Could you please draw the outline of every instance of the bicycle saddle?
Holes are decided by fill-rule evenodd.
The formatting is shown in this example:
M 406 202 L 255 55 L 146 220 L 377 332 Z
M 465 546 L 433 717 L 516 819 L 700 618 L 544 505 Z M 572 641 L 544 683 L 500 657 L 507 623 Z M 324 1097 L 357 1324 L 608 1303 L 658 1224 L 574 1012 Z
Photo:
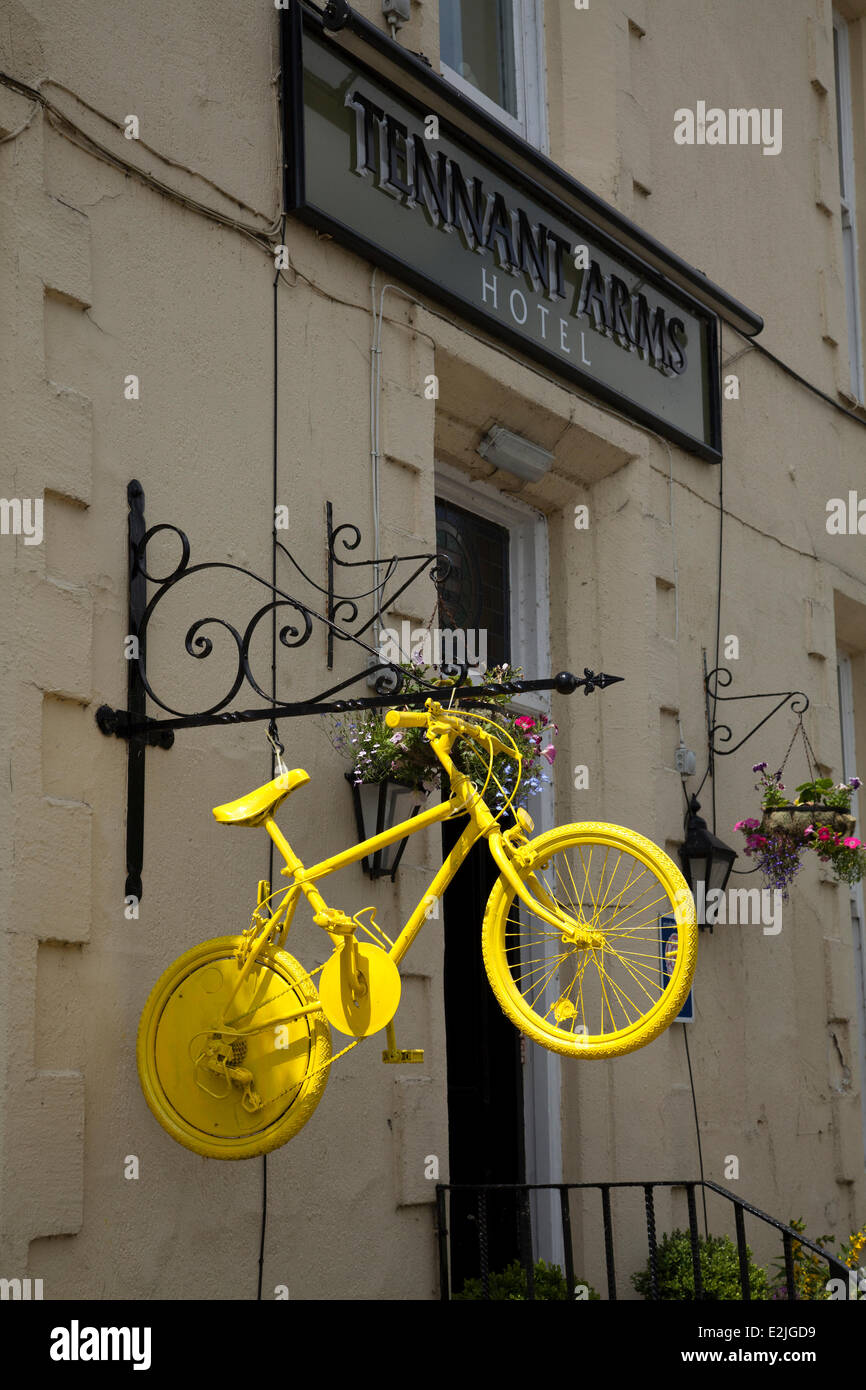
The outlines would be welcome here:
M 213 808 L 213 814 L 219 823 L 249 826 L 260 826 L 292 791 L 310 781 L 309 773 L 301 769 L 293 769 L 266 784 L 234 801 Z

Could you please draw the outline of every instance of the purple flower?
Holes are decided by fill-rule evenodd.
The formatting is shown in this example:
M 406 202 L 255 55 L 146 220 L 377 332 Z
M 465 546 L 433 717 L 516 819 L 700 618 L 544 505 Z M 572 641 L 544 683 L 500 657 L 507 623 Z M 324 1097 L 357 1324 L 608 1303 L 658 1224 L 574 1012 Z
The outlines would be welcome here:
M 862 785 L 861 780 L 858 776 L 853 776 L 849 781 L 849 785 L 852 790 L 856 790 Z
M 766 769 L 768 765 L 766 761 L 753 765 L 753 772 L 758 772 L 762 771 Z

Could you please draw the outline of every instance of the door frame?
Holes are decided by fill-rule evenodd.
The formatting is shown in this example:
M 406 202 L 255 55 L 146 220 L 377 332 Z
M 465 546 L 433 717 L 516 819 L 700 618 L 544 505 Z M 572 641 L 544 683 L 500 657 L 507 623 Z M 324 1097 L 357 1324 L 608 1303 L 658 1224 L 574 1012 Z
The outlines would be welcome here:
M 860 1067 L 860 1097 L 864 1164 L 866 1164 L 866 915 L 864 911 L 864 890 L 862 881 L 849 888 L 851 913 L 852 941 L 857 978 L 856 983 L 858 1018 L 858 1048 Z M 856 775 L 856 759 L 854 689 L 850 655 L 840 648 L 837 652 L 837 663 L 843 779 Z M 852 810 L 857 814 L 858 793 L 852 795 Z
M 446 500 L 509 530 L 510 639 L 512 665 L 523 667 L 527 678 L 550 676 L 550 605 L 548 528 L 546 518 L 534 508 L 437 460 L 435 467 L 434 493 Z M 524 1140 L 527 1183 L 562 1183 L 561 1057 L 524 1038 Z M 534 1258 L 564 1266 L 564 1250 L 559 1193 L 554 1191 L 531 1193 Z M 535 800 L 531 811 L 538 833 L 555 825 L 555 799 L 552 779 Z M 530 714 L 550 714 L 550 698 L 547 692 L 532 692 L 515 699 L 513 703 Z

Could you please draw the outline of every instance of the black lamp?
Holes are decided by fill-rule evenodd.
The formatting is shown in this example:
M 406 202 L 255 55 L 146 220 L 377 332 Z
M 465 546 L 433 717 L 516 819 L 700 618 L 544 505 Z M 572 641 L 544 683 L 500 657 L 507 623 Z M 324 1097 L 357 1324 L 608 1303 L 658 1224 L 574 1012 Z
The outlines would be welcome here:
M 737 853 L 710 831 L 705 820 L 698 815 L 701 806 L 693 794 L 689 806 L 685 841 L 679 851 L 684 876 L 690 889 L 694 893 L 699 883 L 703 882 L 705 898 L 713 890 L 725 890 Z M 699 921 L 699 926 L 703 928 L 709 924 Z
M 352 789 L 359 843 L 388 831 L 403 820 L 414 818 L 420 812 L 427 794 L 390 780 L 377 783 L 356 783 L 352 771 L 345 775 Z M 388 876 L 394 881 L 399 864 L 408 841 L 408 837 L 379 849 L 361 861 L 364 870 L 372 879 Z

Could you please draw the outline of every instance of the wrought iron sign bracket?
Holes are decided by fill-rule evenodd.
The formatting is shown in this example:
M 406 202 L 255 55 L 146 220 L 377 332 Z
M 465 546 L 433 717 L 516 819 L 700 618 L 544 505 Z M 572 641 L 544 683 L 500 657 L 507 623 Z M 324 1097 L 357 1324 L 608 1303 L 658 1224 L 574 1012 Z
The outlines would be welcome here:
M 127 863 L 126 896 L 141 899 L 145 788 L 145 751 L 148 746 L 170 749 L 177 729 L 296 716 L 348 708 L 347 702 L 328 700 L 357 682 L 379 677 L 375 687 L 384 693 L 399 691 L 403 677 L 398 667 L 380 661 L 376 649 L 363 640 L 389 606 L 432 564 L 431 577 L 437 585 L 445 575 L 447 562 L 433 553 L 368 561 L 346 559 L 361 543 L 361 531 L 350 522 L 335 526 L 330 502 L 326 509 L 326 587 L 321 586 L 308 576 L 286 546 L 276 539 L 277 549 L 319 596 L 326 616 L 242 566 L 221 562 L 192 563 L 189 537 L 177 526 L 165 523 L 146 528 L 144 489 L 136 479 L 128 483 L 128 546 L 127 709 L 102 704 L 95 715 L 100 732 L 128 740 L 128 764 L 126 850 Z M 184 713 L 158 696 L 148 675 L 147 648 L 149 623 L 162 599 L 186 578 L 207 571 L 230 571 L 252 580 L 266 591 L 266 601 L 253 613 L 242 632 L 225 619 L 205 617 L 189 626 L 184 643 L 187 655 L 202 661 L 213 652 L 214 642 L 202 629 L 219 628 L 236 644 L 237 670 L 224 697 L 203 711 Z M 306 702 L 282 703 L 258 682 L 251 666 L 250 645 L 266 618 L 271 618 L 279 645 L 290 650 L 307 643 L 317 622 L 327 630 L 327 668 L 333 668 L 334 640 L 351 641 L 367 655 L 364 669 Z M 173 535 L 180 547 L 180 560 L 168 574 L 157 575 L 149 568 L 148 545 L 159 532 Z M 337 573 L 366 567 L 373 577 L 361 594 L 337 591 Z M 230 711 L 228 707 L 246 684 L 264 701 L 260 708 Z M 145 712 L 148 698 L 170 717 L 154 719 Z M 294 620 L 277 630 L 277 610 L 290 609 Z M 361 606 L 367 600 L 373 608 L 372 616 L 360 622 Z M 383 703 L 380 698 L 352 702 L 352 708 Z M 148 600 L 148 582 L 157 587 Z
M 802 715 L 809 707 L 810 702 L 805 693 L 799 691 L 777 692 L 763 692 L 744 695 L 722 695 L 718 693 L 719 687 L 727 688 L 733 681 L 732 671 L 724 667 L 717 667 L 707 673 L 704 659 L 704 677 L 709 753 L 711 762 L 716 755 L 730 755 L 739 749 L 783 707 L 789 706 L 793 714 Z M 715 721 L 715 702 L 723 701 L 766 700 L 772 698 L 778 700 L 772 710 L 731 747 L 719 746 L 729 743 L 733 736 L 731 726 Z
M 442 685 L 413 675 L 413 692 L 403 690 L 407 675 L 398 664 L 381 660 L 378 650 L 363 639 L 378 625 L 383 612 L 427 569 L 437 589 L 448 575 L 448 559 L 435 553 L 363 561 L 345 559 L 342 552 L 354 552 L 361 543 L 361 532 L 352 522 L 334 526 L 331 503 L 326 504 L 326 588 L 314 582 L 277 538 L 277 549 L 321 599 L 325 615 L 247 568 L 219 560 L 192 564 L 189 538 L 180 528 L 167 522 L 146 528 L 143 489 L 136 479 L 128 483 L 129 610 L 127 640 L 127 709 L 101 705 L 95 716 L 101 733 L 128 740 L 128 765 L 126 844 L 126 897 L 140 900 L 142 893 L 146 747 L 171 748 L 175 730 L 397 706 L 422 706 L 427 699 L 442 695 Z M 251 615 L 242 632 L 225 619 L 205 616 L 189 624 L 183 641 L 186 655 L 205 661 L 215 646 L 203 629 L 217 629 L 235 644 L 237 668 L 224 695 L 209 707 L 189 714 L 171 705 L 156 692 L 148 671 L 147 648 L 150 621 L 163 599 L 189 576 L 218 571 L 238 574 L 265 590 L 265 602 Z M 308 700 L 287 702 L 258 682 L 252 666 L 251 645 L 262 624 L 271 619 L 275 648 L 291 651 L 307 643 L 318 623 L 327 633 L 328 668 L 332 666 L 335 641 L 350 642 L 366 655 L 363 668 Z M 565 672 L 551 680 L 520 680 L 485 688 L 489 694 L 513 694 L 554 689 L 567 694 L 582 686 L 586 694 L 622 679 L 585 669 L 582 679 Z M 148 546 L 159 533 L 170 533 L 180 546 L 180 558 L 174 569 L 160 576 L 149 569 Z M 447 673 L 461 678 L 448 692 L 449 701 L 479 708 L 487 707 L 475 686 L 462 684 L 467 668 L 453 667 Z M 361 593 L 338 592 L 335 579 L 340 569 L 364 569 L 372 570 L 372 581 Z M 239 691 L 249 686 L 262 703 L 254 708 L 230 709 Z M 377 695 L 351 698 L 345 694 L 352 686 L 373 682 Z M 168 716 L 154 719 L 145 710 L 148 699 Z M 292 618 L 279 627 L 276 613 L 288 609 Z M 369 600 L 373 615 L 364 618 L 360 609 Z M 148 583 L 157 587 L 148 600 Z

